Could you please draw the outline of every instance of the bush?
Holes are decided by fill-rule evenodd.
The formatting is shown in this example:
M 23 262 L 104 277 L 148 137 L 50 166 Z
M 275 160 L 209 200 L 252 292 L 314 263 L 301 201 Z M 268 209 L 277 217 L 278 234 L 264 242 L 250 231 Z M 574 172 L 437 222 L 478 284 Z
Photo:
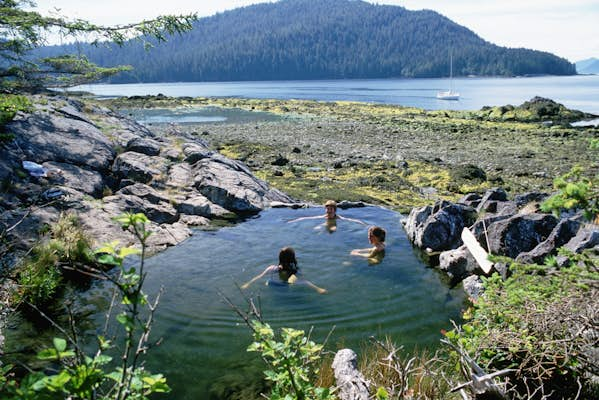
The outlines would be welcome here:
M 580 390 L 593 391 L 588 374 L 597 373 L 592 354 L 594 337 L 597 333 L 595 324 L 598 318 L 599 302 L 599 259 L 583 255 L 568 254 L 575 261 L 571 266 L 558 270 L 554 268 L 554 258 L 550 258 L 545 265 L 511 264 L 512 275 L 504 282 L 497 273 L 485 280 L 485 294 L 463 316 L 468 322 L 446 335 L 450 340 L 469 354 L 486 370 L 514 369 L 508 377 L 508 387 L 516 398 L 571 398 Z

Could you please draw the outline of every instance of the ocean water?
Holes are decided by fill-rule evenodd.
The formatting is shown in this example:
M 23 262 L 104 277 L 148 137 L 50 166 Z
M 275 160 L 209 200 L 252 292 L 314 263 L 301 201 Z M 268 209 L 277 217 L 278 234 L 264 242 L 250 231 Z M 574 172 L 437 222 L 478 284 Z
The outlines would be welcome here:
M 510 104 L 518 105 L 536 96 L 540 96 L 550 98 L 571 108 L 599 115 L 599 75 L 561 76 L 505 78 L 454 78 L 453 87 L 462 95 L 457 102 L 436 99 L 436 92 L 449 89 L 449 79 L 387 79 L 351 80 L 285 81 L 227 82 L 196 82 L 129 84 L 106 84 L 84 85 L 74 88 L 74 90 L 85 90 L 102 97 L 163 94 L 168 96 L 269 98 L 276 99 L 307 99 L 325 101 L 357 101 L 412 106 L 427 109 L 477 110 L 484 106 L 493 106 Z

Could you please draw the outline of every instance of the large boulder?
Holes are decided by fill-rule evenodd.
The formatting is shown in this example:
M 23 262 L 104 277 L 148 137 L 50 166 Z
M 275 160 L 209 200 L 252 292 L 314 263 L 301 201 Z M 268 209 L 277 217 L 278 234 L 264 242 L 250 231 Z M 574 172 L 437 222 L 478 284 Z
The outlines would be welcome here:
M 478 270 L 480 270 L 476 261 L 465 246 L 459 246 L 459 248 L 442 252 L 439 257 L 439 269 L 446 272 L 450 278 L 455 281 L 460 281 L 473 274 Z
M 213 203 L 233 212 L 250 213 L 255 213 L 269 206 L 271 201 L 292 202 L 291 198 L 281 192 L 271 188 L 263 181 L 253 176 L 247 167 L 240 162 L 228 159 L 220 155 L 216 154 L 210 157 L 202 159 L 193 166 L 193 186 Z
M 405 227 L 407 234 L 410 239 L 416 246 L 433 251 L 441 251 L 454 249 L 462 244 L 461 237 L 461 233 L 464 227 L 470 226 L 476 218 L 476 213 L 472 207 L 461 204 L 453 204 L 449 202 L 444 201 L 436 203 L 434 207 L 429 206 L 418 209 L 413 209 L 408 217 Z
M 150 156 L 156 156 L 160 154 L 161 150 L 161 144 L 157 141 L 153 139 L 147 138 L 137 137 L 132 139 L 127 143 L 126 150 L 129 151 L 140 153 Z
M 553 215 L 545 214 L 532 214 L 520 215 L 520 214 L 494 223 L 487 227 L 488 237 L 491 253 L 516 258 L 521 252 L 528 252 L 547 239 L 559 221 Z
M 519 254 L 516 260 L 523 263 L 542 263 L 547 256 L 556 254 L 558 248 L 569 242 L 577 233 L 581 226 L 581 222 L 571 219 L 565 219 L 560 221 L 547 238 L 547 239 L 540 243 L 530 251 Z
M 104 183 L 102 175 L 96 171 L 92 171 L 87 169 L 70 164 L 55 162 L 46 162 L 41 165 L 50 170 L 60 170 L 60 173 L 56 173 L 52 175 L 51 182 L 56 185 L 64 186 L 72 188 L 96 198 L 100 198 L 104 187 Z
M 152 221 L 158 224 L 173 223 L 177 221 L 180 216 L 173 206 L 168 203 L 162 202 L 154 203 L 136 196 L 119 193 L 116 195 L 104 197 L 102 209 L 112 216 L 116 216 L 125 212 L 138 213 L 143 213 Z
M 233 213 L 218 205 L 213 203 L 206 197 L 198 193 L 193 195 L 177 204 L 177 210 L 182 214 L 202 216 L 208 218 L 224 218 L 231 217 Z
M 337 394 L 341 400 L 369 400 L 368 384 L 361 372 L 357 368 L 357 355 L 352 349 L 341 349 L 336 353 L 332 364 L 338 390 Z
M 113 173 L 120 179 L 128 179 L 137 182 L 148 183 L 157 176 L 166 171 L 167 160 L 161 157 L 153 157 L 143 154 L 135 152 L 125 152 L 116 157 L 112 169 Z
M 32 114 L 20 115 L 6 126 L 6 131 L 13 134 L 15 138 L 14 142 L 22 151 L 27 159 L 41 164 L 47 161 L 53 161 L 71 164 L 93 170 L 102 171 L 108 170 L 115 156 L 111 141 L 95 126 L 80 119 L 66 118 L 62 115 L 38 111 Z

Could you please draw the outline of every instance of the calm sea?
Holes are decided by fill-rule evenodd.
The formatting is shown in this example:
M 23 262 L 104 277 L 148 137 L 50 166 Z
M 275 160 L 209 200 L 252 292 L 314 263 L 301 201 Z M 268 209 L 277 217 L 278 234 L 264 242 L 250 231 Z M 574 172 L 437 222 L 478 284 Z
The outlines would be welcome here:
M 599 115 L 599 75 L 588 76 L 505 78 L 455 78 L 452 86 L 462 95 L 458 101 L 447 101 L 435 99 L 437 91 L 449 89 L 449 79 L 385 79 L 351 80 L 287 81 L 200 82 L 129 84 L 108 84 L 84 85 L 74 89 L 88 91 L 100 96 L 123 96 L 163 94 L 169 96 L 184 96 L 265 98 L 282 99 L 306 99 L 326 101 L 344 100 L 403 105 L 429 109 L 475 110 L 487 105 L 491 106 L 511 104 L 518 105 L 536 96 L 550 98 L 571 108 Z

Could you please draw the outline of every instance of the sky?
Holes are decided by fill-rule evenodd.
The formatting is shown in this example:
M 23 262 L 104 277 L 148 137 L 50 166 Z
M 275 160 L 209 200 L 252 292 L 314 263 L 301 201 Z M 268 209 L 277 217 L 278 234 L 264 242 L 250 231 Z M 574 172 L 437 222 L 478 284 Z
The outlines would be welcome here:
M 372 0 L 371 3 L 397 5 L 412 10 L 430 9 L 439 12 L 455 22 L 468 28 L 487 41 L 501 46 L 514 47 L 521 47 L 549 52 L 574 62 L 594 57 L 599 59 L 599 0 Z M 245 0 L 83 0 L 37 0 L 37 10 L 45 16 L 59 8 L 61 15 L 88 20 L 96 24 L 111 25 L 125 24 L 166 14 L 185 14 L 195 12 L 201 17 L 231 9 L 266 1 Z

